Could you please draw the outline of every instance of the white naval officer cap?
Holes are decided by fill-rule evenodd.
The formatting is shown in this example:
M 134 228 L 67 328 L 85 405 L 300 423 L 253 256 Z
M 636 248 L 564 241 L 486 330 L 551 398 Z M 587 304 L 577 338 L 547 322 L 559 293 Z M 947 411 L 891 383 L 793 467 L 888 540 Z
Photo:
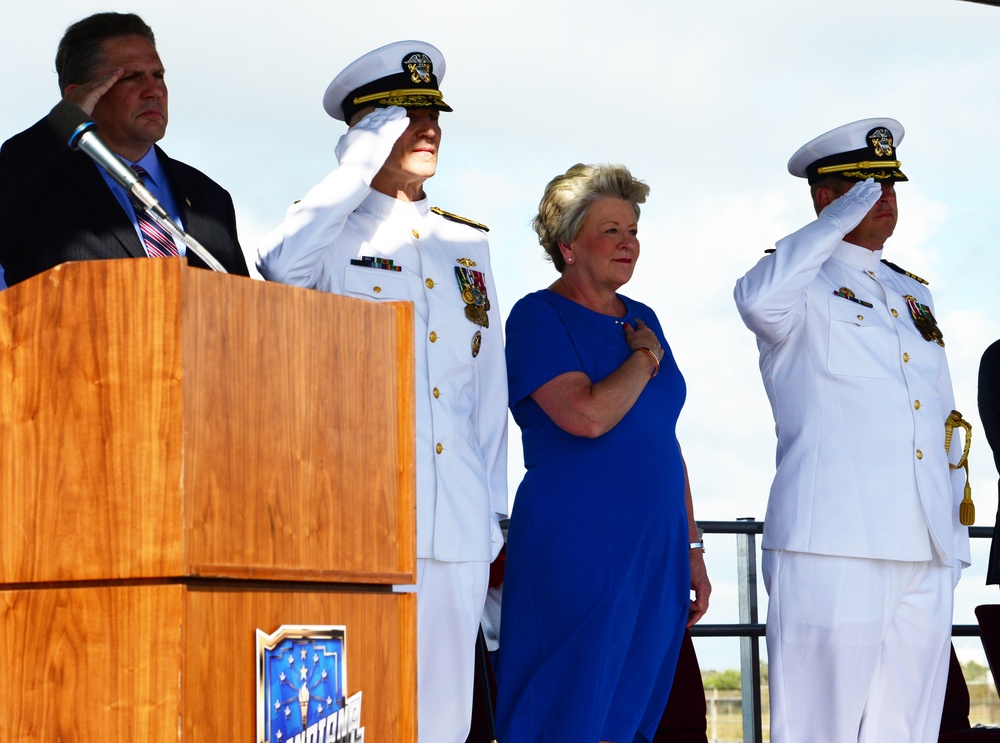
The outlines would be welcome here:
M 810 185 L 832 174 L 849 181 L 861 181 L 872 178 L 877 182 L 892 182 L 909 180 L 902 172 L 895 151 L 904 136 L 904 129 L 898 121 L 890 118 L 868 118 L 838 127 L 815 138 L 798 149 L 788 162 L 788 171 L 794 176 L 807 178 Z
M 354 61 L 338 74 L 327 88 L 323 100 L 324 108 L 330 116 L 338 120 L 348 122 L 357 111 L 369 106 L 380 108 L 399 106 L 406 108 L 433 108 L 449 112 L 454 110 L 444 102 L 438 85 L 444 76 L 446 67 L 443 55 L 435 46 L 422 41 L 408 40 L 391 43 L 371 51 Z

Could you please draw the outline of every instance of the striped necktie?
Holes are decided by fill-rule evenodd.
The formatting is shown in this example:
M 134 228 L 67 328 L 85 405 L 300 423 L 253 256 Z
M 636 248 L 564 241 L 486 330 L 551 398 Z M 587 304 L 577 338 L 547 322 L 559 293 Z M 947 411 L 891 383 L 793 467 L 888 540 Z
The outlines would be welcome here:
M 179 255 L 178 249 L 169 234 L 156 222 L 151 218 L 141 206 L 135 206 L 135 212 L 140 230 L 142 234 L 146 252 L 149 257 L 171 257 Z M 145 180 L 147 173 L 141 166 L 133 164 L 131 168 L 141 180 Z

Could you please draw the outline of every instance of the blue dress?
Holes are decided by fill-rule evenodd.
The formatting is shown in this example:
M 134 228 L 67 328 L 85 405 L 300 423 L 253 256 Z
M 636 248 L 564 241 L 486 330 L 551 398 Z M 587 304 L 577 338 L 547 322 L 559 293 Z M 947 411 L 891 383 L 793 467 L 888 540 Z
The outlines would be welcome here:
M 667 701 L 690 601 L 690 570 L 684 470 L 674 428 L 686 395 L 685 383 L 666 344 L 659 374 L 649 382 L 633 407 L 611 431 L 595 439 L 572 436 L 556 426 L 528 395 L 560 374 L 581 370 L 595 383 L 613 373 L 630 355 L 621 323 L 642 319 L 662 340 L 663 332 L 651 308 L 620 295 L 628 313 L 619 319 L 597 313 L 546 289 L 524 297 L 513 307 L 506 326 L 509 399 L 514 418 L 522 431 L 526 474 L 517 492 L 509 527 L 497 673 L 497 738 L 504 743 L 597 743 L 600 739 L 625 743 L 652 739 Z

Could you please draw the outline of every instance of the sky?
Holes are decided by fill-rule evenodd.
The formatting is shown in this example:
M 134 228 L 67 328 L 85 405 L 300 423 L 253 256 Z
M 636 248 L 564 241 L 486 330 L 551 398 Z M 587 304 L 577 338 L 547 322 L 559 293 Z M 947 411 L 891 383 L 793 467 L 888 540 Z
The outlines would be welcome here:
M 885 116 L 898 119 L 907 130 L 897 152 L 910 181 L 897 187 L 900 221 L 884 256 L 929 281 L 947 346 L 958 408 L 975 427 L 970 462 L 978 525 L 991 525 L 997 509 L 996 471 L 976 413 L 976 378 L 981 353 L 999 334 L 1000 143 L 992 136 L 999 118 L 1000 8 L 954 0 L 818 3 L 730 0 L 621 0 L 612 4 L 590 0 L 374 2 L 192 2 L 113 4 L 42 0 L 5 9 L 0 27 L 0 139 L 6 139 L 40 119 L 60 98 L 53 63 L 57 42 L 68 24 L 102 9 L 139 13 L 154 29 L 170 92 L 166 152 L 203 170 L 232 193 L 242 242 L 252 264 L 258 239 L 280 222 L 286 208 L 335 167 L 334 147 L 345 127 L 323 112 L 322 95 L 333 76 L 361 54 L 392 41 L 416 38 L 438 45 L 448 64 L 440 87 L 455 112 L 442 116 L 443 141 L 437 175 L 425 185 L 431 204 L 488 225 L 500 311 L 557 278 L 529 226 L 546 182 L 577 162 L 622 162 L 652 188 L 638 227 L 642 251 L 633 279 L 620 291 L 653 307 L 689 386 L 678 429 L 701 520 L 762 519 L 774 467 L 774 424 L 760 379 L 754 337 L 742 324 L 732 299 L 733 284 L 776 241 L 814 219 L 806 183 L 787 174 L 786 161 L 800 145 L 827 130 L 858 119 Z M 736 622 L 735 540 L 709 535 L 706 555 L 715 593 L 706 622 Z M 987 539 L 973 543 L 974 562 L 956 589 L 956 623 L 975 623 L 974 606 L 997 601 L 997 587 L 984 587 Z M 696 642 L 703 668 L 737 667 L 737 641 L 705 638 Z M 518 428 L 511 423 L 510 494 L 523 473 Z M 960 654 L 984 661 L 978 639 L 958 639 Z M 873 507 L 872 518 L 892 518 Z

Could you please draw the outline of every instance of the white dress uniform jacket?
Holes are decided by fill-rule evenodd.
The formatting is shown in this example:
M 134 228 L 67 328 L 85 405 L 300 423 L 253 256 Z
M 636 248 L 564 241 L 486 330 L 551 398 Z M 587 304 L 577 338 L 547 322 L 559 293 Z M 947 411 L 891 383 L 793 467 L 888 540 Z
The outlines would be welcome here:
M 949 471 L 949 456 L 944 447 L 945 421 L 955 404 L 944 347 L 923 338 L 913 319 L 905 296 L 934 310 L 927 287 L 881 263 L 881 252 L 846 243 L 831 222 L 820 219 L 778 242 L 775 251 L 758 262 L 735 286 L 735 299 L 744 322 L 757 336 L 760 369 L 777 427 L 777 469 L 767 508 L 762 548 L 852 557 L 913 561 L 928 560 L 936 553 L 944 564 L 970 563 L 968 529 L 958 522 L 965 471 Z M 840 288 L 848 288 L 866 305 L 835 295 Z M 950 459 L 957 462 L 962 446 L 956 434 Z
M 266 279 L 369 300 L 405 300 L 415 303 L 417 482 L 417 557 L 453 562 L 493 560 L 502 543 L 497 515 L 506 515 L 507 384 L 501 325 L 486 236 L 468 224 L 449 220 L 429 210 L 426 201 L 408 203 L 371 190 L 370 175 L 350 166 L 341 166 L 288 210 L 284 223 L 261 242 L 258 266 Z M 490 303 L 488 329 L 467 318 L 455 269 L 470 261 L 469 270 L 482 273 Z M 399 271 L 352 265 L 351 260 L 366 257 L 392 260 Z

